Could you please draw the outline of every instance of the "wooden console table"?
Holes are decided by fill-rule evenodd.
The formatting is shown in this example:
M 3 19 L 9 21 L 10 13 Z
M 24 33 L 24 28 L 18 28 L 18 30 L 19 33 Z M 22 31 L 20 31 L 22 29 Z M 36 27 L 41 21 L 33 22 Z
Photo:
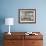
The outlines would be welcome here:
M 39 32 L 35 32 L 36 33 L 39 35 L 25 35 L 26 32 L 11 32 L 11 35 L 8 35 L 6 31 L 4 34 L 4 46 L 43 46 L 43 35 Z M 34 32 L 33 32 L 33 33 L 34 33 Z

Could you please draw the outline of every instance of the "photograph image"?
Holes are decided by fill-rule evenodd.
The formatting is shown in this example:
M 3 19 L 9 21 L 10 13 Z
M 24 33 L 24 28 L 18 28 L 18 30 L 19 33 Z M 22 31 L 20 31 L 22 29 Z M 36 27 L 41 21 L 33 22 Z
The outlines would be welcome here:
M 20 23 L 35 23 L 36 21 L 36 10 L 34 9 L 19 9 L 19 16 L 20 18 L 19 19 Z

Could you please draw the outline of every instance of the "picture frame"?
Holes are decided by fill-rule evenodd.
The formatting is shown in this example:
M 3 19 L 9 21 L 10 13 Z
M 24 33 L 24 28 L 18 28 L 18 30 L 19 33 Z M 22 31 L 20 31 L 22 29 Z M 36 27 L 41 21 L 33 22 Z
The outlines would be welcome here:
M 36 9 L 19 9 L 19 23 L 36 23 Z

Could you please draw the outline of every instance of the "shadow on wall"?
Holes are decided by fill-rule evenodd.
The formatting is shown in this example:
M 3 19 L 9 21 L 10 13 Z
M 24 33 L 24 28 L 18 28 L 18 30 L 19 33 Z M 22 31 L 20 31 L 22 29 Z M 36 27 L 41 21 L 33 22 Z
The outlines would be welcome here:
M 0 46 L 3 46 L 3 35 L 4 33 L 2 31 L 2 26 L 5 22 L 5 17 L 4 16 L 0 16 Z

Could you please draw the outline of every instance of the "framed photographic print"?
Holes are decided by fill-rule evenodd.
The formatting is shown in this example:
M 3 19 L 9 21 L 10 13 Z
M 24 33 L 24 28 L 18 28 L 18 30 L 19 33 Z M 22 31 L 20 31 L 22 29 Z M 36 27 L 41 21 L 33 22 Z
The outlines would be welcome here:
M 19 9 L 19 23 L 36 23 L 36 9 Z

